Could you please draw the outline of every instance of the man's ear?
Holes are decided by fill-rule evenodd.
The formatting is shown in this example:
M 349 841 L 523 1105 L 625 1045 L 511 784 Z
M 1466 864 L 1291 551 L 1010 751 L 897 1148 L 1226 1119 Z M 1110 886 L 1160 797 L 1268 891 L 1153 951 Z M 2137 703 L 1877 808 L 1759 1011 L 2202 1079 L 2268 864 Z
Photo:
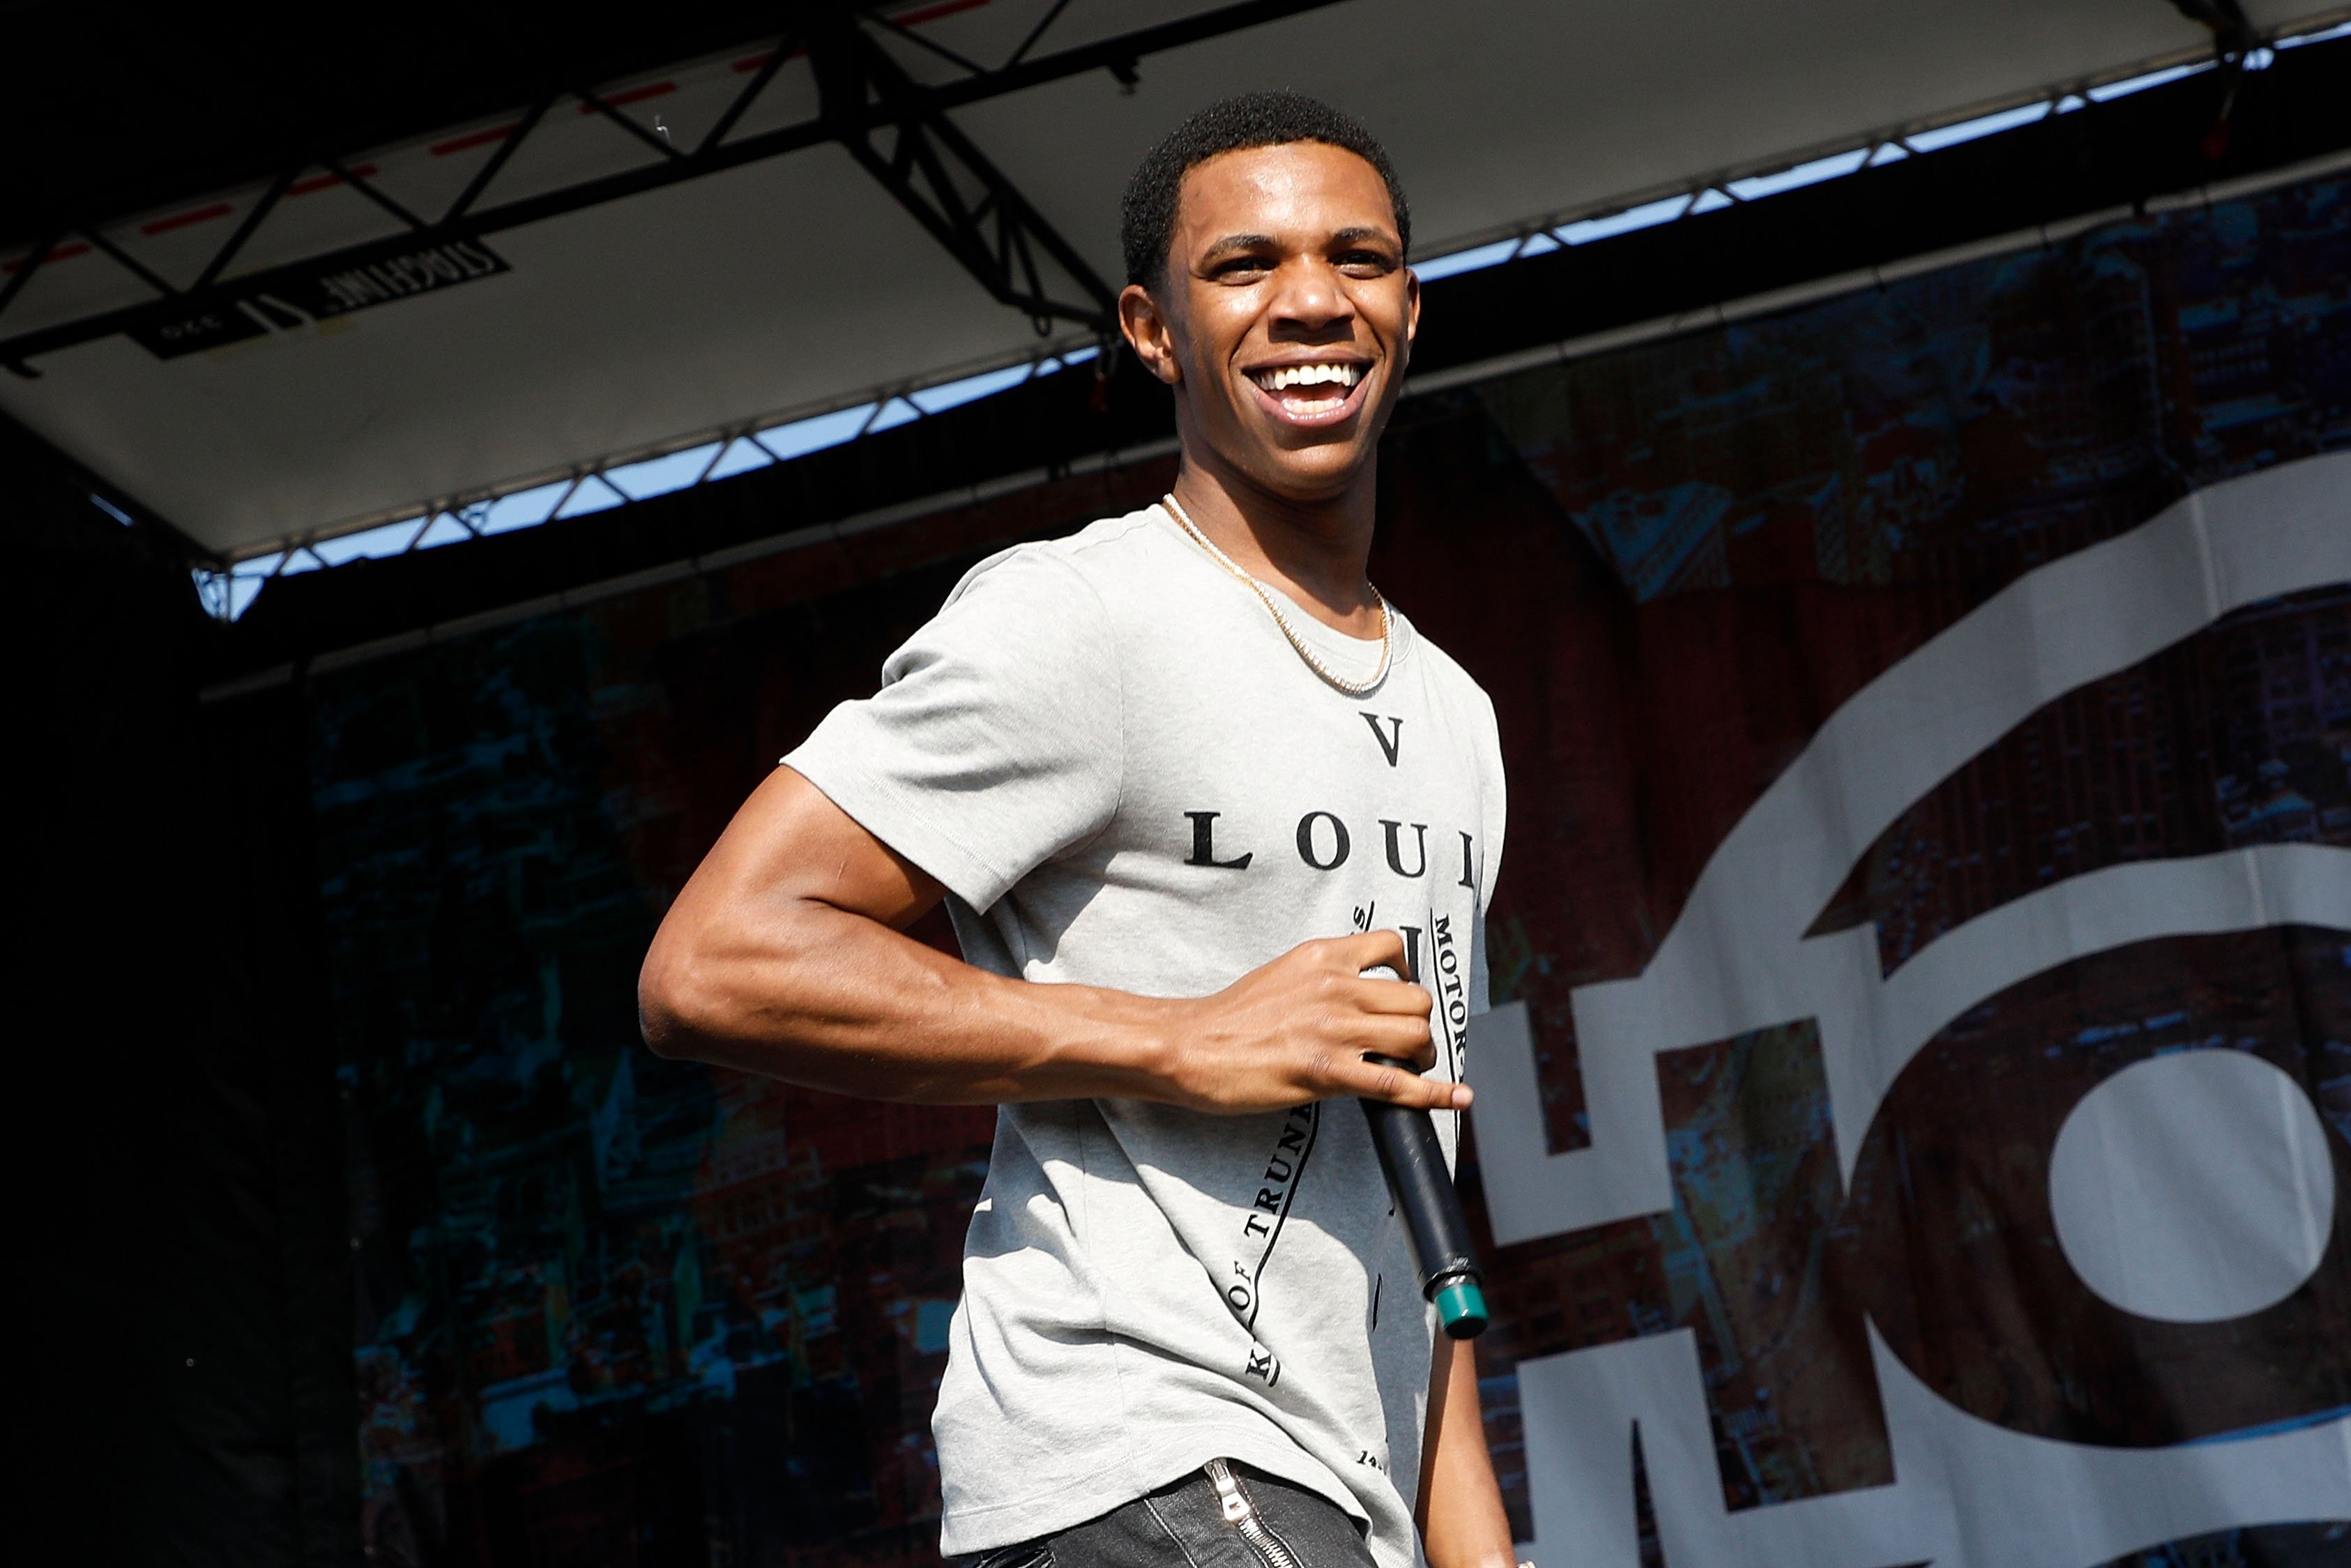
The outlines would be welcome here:
M 1183 377 L 1167 319 L 1152 294 L 1141 285 L 1128 284 L 1118 297 L 1117 304 L 1120 329 L 1140 361 L 1163 383 L 1172 386 L 1178 384 Z

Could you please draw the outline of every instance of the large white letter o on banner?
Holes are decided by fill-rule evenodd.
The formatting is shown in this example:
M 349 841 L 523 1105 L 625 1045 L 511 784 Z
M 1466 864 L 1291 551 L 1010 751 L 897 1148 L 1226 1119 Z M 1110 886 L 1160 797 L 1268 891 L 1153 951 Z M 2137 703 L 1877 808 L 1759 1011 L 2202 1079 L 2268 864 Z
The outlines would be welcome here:
M 2061 1245 L 2084 1282 L 2109 1303 L 2141 1316 L 2173 1322 L 2217 1322 L 2250 1315 L 2283 1299 L 2310 1278 L 2325 1254 L 2334 1218 L 2335 1176 L 2319 1115 L 2299 1083 L 2268 1061 L 2237 1051 L 2208 1049 L 2154 1057 L 2120 1071 L 2087 1093 L 2070 1113 L 2056 1140 L 2049 1176 L 2053 1214 Z

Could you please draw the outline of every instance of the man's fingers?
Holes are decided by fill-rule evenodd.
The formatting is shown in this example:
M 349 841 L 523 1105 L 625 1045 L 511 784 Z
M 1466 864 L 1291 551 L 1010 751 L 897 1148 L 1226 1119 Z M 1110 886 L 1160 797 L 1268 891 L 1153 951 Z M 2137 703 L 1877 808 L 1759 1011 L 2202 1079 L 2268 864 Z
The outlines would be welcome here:
M 1386 967 L 1400 975 L 1404 973 L 1406 953 L 1401 934 L 1392 929 L 1378 929 L 1331 940 L 1332 954 L 1347 969 L 1356 973 L 1377 967 Z
M 1370 1016 L 1356 1020 L 1348 1032 L 1349 1041 L 1358 1052 L 1371 1056 L 1384 1056 L 1408 1062 L 1413 1070 L 1424 1071 L 1436 1061 L 1436 1048 L 1424 1019 L 1406 1016 Z
M 1347 1073 L 1349 1091 L 1363 1098 L 1371 1098 L 1412 1108 L 1437 1110 L 1467 1108 L 1473 1097 L 1467 1085 L 1426 1078 L 1395 1066 L 1366 1061 L 1360 1071 Z
M 1406 1015 L 1426 1019 L 1431 1011 L 1432 997 L 1425 988 L 1405 981 L 1363 977 L 1347 988 L 1344 994 L 1366 1013 Z

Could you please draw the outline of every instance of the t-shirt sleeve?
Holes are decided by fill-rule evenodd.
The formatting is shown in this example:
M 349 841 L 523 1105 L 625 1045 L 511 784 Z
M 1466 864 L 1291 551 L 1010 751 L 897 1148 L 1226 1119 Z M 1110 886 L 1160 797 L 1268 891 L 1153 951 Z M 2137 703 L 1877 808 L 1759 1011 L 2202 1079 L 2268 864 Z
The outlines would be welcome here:
M 836 706 L 800 746 L 783 758 L 875 837 L 935 877 L 974 909 L 985 911 L 1032 869 L 1092 838 L 1109 823 L 1119 801 L 1123 763 L 1123 696 L 1116 644 L 1101 599 L 1073 566 L 1046 551 L 1029 546 L 993 559 L 968 574 L 937 616 L 889 657 L 876 695 Z

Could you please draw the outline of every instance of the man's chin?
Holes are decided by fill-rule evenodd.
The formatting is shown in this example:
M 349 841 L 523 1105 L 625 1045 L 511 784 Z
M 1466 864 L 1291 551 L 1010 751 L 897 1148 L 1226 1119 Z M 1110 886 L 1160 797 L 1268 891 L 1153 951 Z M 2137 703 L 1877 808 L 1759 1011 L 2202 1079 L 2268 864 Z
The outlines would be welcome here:
M 1279 499 L 1296 505 L 1310 506 L 1336 500 L 1348 492 L 1373 455 L 1371 446 L 1358 439 L 1355 431 L 1293 434 L 1302 436 L 1319 435 L 1322 437 L 1261 451 L 1244 467 L 1261 488 Z
M 1261 410 L 1243 408 L 1230 411 L 1239 416 L 1210 430 L 1184 420 L 1186 445 L 1204 448 L 1201 456 L 1212 455 L 1217 465 L 1270 498 L 1295 506 L 1311 506 L 1337 500 L 1350 490 L 1374 454 L 1376 430 L 1359 416 L 1336 424 L 1303 428 L 1265 416 Z

